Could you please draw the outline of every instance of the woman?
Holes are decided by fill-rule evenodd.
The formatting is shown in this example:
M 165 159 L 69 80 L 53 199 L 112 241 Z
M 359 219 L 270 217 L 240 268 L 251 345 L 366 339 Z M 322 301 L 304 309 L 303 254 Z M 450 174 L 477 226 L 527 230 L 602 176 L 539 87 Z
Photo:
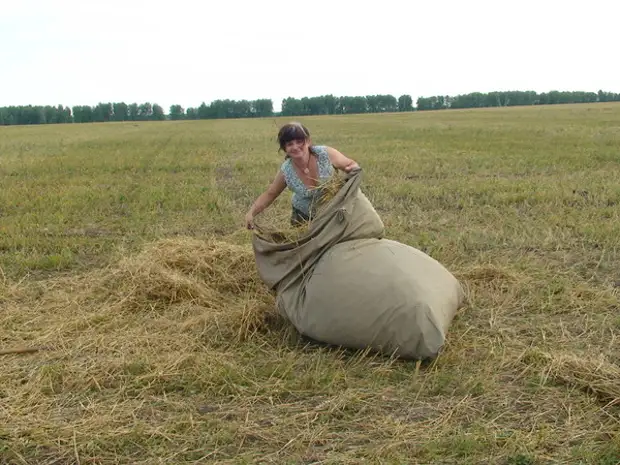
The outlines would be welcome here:
M 348 172 L 359 166 L 355 161 L 345 156 L 336 149 L 326 146 L 312 146 L 310 138 L 310 134 L 307 128 L 300 123 L 295 122 L 283 125 L 278 134 L 279 148 L 287 154 L 275 178 L 265 192 L 257 198 L 245 216 L 246 227 L 252 229 L 255 216 L 270 206 L 277 197 L 288 187 L 293 192 L 291 224 L 296 225 L 312 219 L 312 205 L 318 193 L 317 186 L 328 179 L 333 174 L 334 168 Z

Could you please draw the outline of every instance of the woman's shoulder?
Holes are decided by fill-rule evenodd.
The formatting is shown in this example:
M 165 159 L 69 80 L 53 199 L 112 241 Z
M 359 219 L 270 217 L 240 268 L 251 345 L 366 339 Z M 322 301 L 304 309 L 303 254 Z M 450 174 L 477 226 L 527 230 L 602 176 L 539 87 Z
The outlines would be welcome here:
M 328 153 L 328 146 L 324 145 L 314 145 L 310 148 L 312 148 L 312 151 L 320 155 L 327 155 Z

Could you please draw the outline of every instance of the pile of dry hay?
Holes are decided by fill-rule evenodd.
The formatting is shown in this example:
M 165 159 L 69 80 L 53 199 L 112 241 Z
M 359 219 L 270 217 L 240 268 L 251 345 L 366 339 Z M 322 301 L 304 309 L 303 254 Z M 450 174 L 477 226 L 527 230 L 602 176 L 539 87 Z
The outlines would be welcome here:
M 253 253 L 250 246 L 240 246 L 213 239 L 176 238 L 161 240 L 147 245 L 140 253 L 123 258 L 106 268 L 79 275 L 57 278 L 21 286 L 3 284 L 1 300 L 8 310 L 0 316 L 0 324 L 9 329 L 16 328 L 20 330 L 6 332 L 9 337 L 0 338 L 1 350 L 16 347 L 42 347 L 54 349 L 83 341 L 88 332 L 97 338 L 109 332 L 119 334 L 117 341 L 123 340 L 119 330 L 126 335 L 133 332 L 152 333 L 154 323 L 164 337 L 177 338 L 183 333 L 193 339 L 192 344 L 233 344 L 268 330 L 269 324 L 278 321 L 273 296 L 256 273 Z M 194 335 L 200 335 L 201 343 Z M 130 343 L 126 338 L 122 344 Z
M 283 226 L 281 221 L 274 220 L 264 215 L 259 215 L 259 221 L 254 224 L 254 233 L 265 239 L 275 243 L 295 242 L 302 236 L 308 232 L 311 221 L 304 222 L 296 227 L 287 222 Z M 317 191 L 314 203 L 311 206 L 315 216 L 320 214 L 329 204 L 346 182 L 346 175 L 335 169 L 333 174 L 325 181 L 313 189 Z M 260 222 L 261 216 L 263 221 Z
M 186 309 L 190 307 L 198 310 L 201 322 L 210 321 L 219 332 L 224 331 L 241 339 L 260 328 L 267 316 L 273 309 L 273 298 L 256 273 L 253 253 L 250 247 L 236 245 L 214 239 L 205 241 L 189 238 L 177 239 L 162 240 L 149 245 L 138 255 L 119 262 L 116 268 L 102 276 L 101 287 L 119 310 L 139 311 L 143 309 L 165 311 Z
M 212 239 L 176 238 L 152 242 L 136 254 L 128 254 L 106 268 L 79 274 L 36 281 L 13 282 L 0 275 L 0 360 L 3 364 L 0 391 L 0 408 L 0 463 L 20 461 L 7 453 L 14 449 L 17 458 L 29 452 L 28 462 L 47 463 L 69 463 L 78 449 L 80 455 L 118 453 L 116 438 L 129 434 L 141 441 L 145 426 L 150 429 L 144 436 L 156 437 L 161 428 L 176 439 L 186 434 L 172 431 L 185 421 L 184 412 L 187 405 L 217 396 L 231 386 L 242 364 L 249 364 L 254 353 L 280 341 L 290 327 L 276 314 L 273 297 L 257 275 L 252 248 Z M 177 413 L 173 416 L 166 405 L 169 399 Z M 180 395 L 184 397 L 181 408 L 174 401 Z M 32 444 L 45 444 L 39 451 Z M 134 455 L 129 462 L 142 459 Z

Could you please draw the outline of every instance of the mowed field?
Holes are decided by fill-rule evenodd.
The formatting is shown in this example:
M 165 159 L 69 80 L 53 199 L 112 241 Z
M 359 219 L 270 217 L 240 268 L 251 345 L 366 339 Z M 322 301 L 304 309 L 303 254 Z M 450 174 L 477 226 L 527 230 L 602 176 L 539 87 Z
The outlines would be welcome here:
M 256 275 L 250 232 L 244 229 L 243 217 L 253 200 L 270 182 L 282 161 L 275 139 L 278 126 L 289 119 L 120 123 L 0 127 L 0 351 L 33 346 L 37 352 L 0 355 L 0 463 L 15 464 L 268 464 L 582 464 L 615 465 L 620 459 L 620 104 L 587 104 L 543 107 L 298 118 L 309 127 L 315 143 L 331 145 L 359 162 L 364 171 L 363 189 L 385 222 L 386 236 L 425 251 L 453 272 L 467 289 L 468 301 L 452 323 L 445 348 L 436 361 L 421 365 L 307 343 L 274 309 L 274 298 Z M 286 192 L 264 216 L 286 225 L 290 195 Z

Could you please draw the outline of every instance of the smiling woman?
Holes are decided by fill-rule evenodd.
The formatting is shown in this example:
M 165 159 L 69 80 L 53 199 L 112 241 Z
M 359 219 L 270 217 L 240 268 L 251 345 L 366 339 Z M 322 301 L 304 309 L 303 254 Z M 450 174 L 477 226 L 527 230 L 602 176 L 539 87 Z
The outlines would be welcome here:
M 287 187 L 293 192 L 291 224 L 296 225 L 312 219 L 313 212 L 312 205 L 320 191 L 320 184 L 328 180 L 336 169 L 348 172 L 357 167 L 357 163 L 332 147 L 312 144 L 309 130 L 297 121 L 283 125 L 278 134 L 278 138 L 280 149 L 286 152 L 285 158 L 275 178 L 267 189 L 255 201 L 246 215 L 245 220 L 248 229 L 252 229 L 255 216 L 270 206 Z

